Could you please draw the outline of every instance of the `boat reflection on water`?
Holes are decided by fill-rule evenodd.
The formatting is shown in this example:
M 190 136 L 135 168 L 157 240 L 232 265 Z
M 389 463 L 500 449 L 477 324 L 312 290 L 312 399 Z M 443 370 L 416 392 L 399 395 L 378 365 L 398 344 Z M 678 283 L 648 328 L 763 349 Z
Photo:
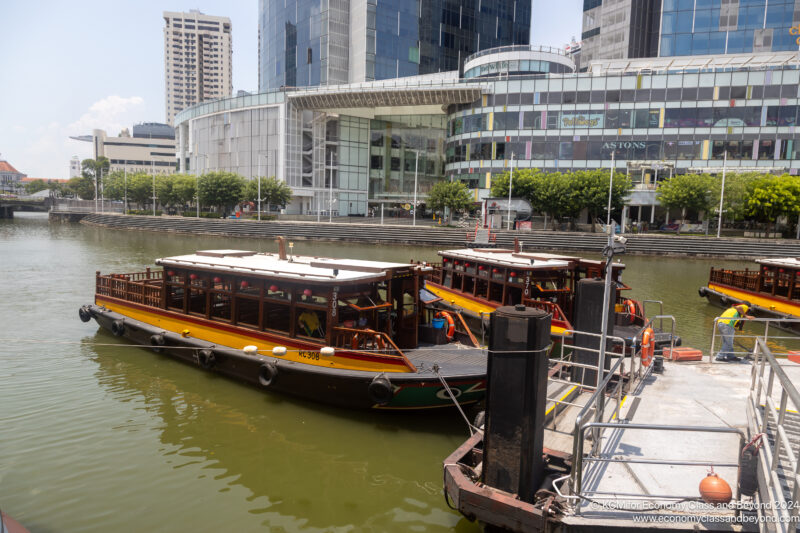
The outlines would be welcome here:
M 97 382 L 118 402 L 138 402 L 151 419 L 147 426 L 157 430 L 163 457 L 172 469 L 191 468 L 198 483 L 191 492 L 205 494 L 213 507 L 223 501 L 218 493 L 246 489 L 241 505 L 263 525 L 291 530 L 309 528 L 375 528 L 379 530 L 406 530 L 413 528 L 472 531 L 474 525 L 447 509 L 441 495 L 441 478 L 435 462 L 463 439 L 466 429 L 456 412 L 395 413 L 391 414 L 348 410 L 281 395 L 265 395 L 255 388 L 244 387 L 212 373 L 186 372 L 185 365 L 166 356 L 127 347 L 96 346 Z M 122 341 L 101 329 L 86 343 L 105 344 Z M 235 495 L 225 496 L 226 506 Z

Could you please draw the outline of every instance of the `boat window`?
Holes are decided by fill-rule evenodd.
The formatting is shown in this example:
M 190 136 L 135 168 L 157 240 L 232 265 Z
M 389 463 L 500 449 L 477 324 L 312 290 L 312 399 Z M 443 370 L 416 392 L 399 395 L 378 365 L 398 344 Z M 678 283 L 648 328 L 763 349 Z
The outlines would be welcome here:
M 478 275 L 482 277 L 488 277 L 490 272 L 490 267 L 486 265 L 478 265 L 477 267 L 478 271 Z
M 169 283 L 183 284 L 185 279 L 185 272 L 172 270 L 166 270 L 165 273 L 165 278 L 168 284 Z
M 210 317 L 214 319 L 231 320 L 231 308 L 232 298 L 229 293 L 213 291 L 210 293 L 211 299 Z
M 211 281 L 212 281 L 211 287 L 213 290 L 230 292 L 231 290 L 232 281 L 231 278 L 219 276 L 214 276 Z
M 505 277 L 504 269 L 496 267 L 492 268 L 492 279 L 500 281 L 503 281 Z
M 261 286 L 262 288 L 263 283 L 259 280 L 244 279 L 239 281 L 237 288 L 237 293 L 255 296 L 260 296 Z
M 264 300 L 264 310 L 263 329 L 275 331 L 286 334 L 290 334 L 291 318 L 291 310 L 288 303 L 278 303 Z
M 171 309 L 177 310 L 182 312 L 184 308 L 184 302 L 185 290 L 183 284 L 168 284 L 167 291 L 167 307 Z
M 298 302 L 301 302 L 305 304 L 327 306 L 328 299 L 327 288 L 323 289 L 314 289 L 306 288 L 299 291 L 298 298 Z M 317 292 L 325 289 L 326 293 Z
M 488 294 L 488 288 L 489 282 L 486 280 L 480 278 L 475 280 L 475 295 L 482 298 L 486 298 Z
M 205 290 L 192 287 L 189 293 L 189 312 L 193 314 L 198 314 L 204 316 L 206 315 L 206 297 L 207 295 Z
M 257 328 L 259 327 L 259 312 L 260 302 L 258 298 L 237 293 L 236 300 L 236 323 L 239 325 Z
M 502 303 L 503 297 L 503 285 L 500 283 L 491 283 L 489 289 L 489 300 Z
M 319 310 L 298 306 L 297 311 L 297 336 L 301 337 L 320 338 L 325 338 L 327 313 Z
M 189 275 L 190 285 L 194 287 L 208 287 L 208 279 L 203 275 L 195 273 L 192 273 Z
M 450 272 L 446 272 L 448 273 L 445 273 L 444 279 L 442 284 L 446 287 L 450 288 L 451 287 L 452 279 L 452 275 Z
M 471 276 L 467 275 L 464 276 L 463 284 L 463 288 L 462 290 L 466 293 L 473 293 L 474 286 L 474 282 L 475 278 Z
M 290 300 L 291 290 L 268 281 L 266 286 L 265 297 L 268 298 L 278 300 Z

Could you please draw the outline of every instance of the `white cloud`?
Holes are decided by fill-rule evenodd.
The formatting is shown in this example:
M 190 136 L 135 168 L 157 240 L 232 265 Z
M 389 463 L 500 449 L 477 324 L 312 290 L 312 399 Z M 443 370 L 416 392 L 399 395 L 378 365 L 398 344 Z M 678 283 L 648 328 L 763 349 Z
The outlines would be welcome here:
M 141 115 L 145 112 L 144 99 L 138 96 L 126 97 L 111 95 L 94 103 L 76 120 L 67 125 L 57 122 L 28 127 L 18 133 L 17 140 L 20 144 L 20 149 L 4 155 L 19 170 L 32 177 L 51 178 L 67 178 L 69 173 L 69 160 L 76 155 L 81 159 L 93 157 L 92 144 L 74 140 L 69 136 L 90 135 L 94 129 L 103 129 L 111 136 L 116 136 L 124 128 L 130 128 L 136 123 L 147 120 Z
M 144 106 L 144 98 L 137 96 L 126 98 L 114 94 L 94 103 L 79 119 L 68 125 L 69 135 L 76 135 L 90 134 L 93 129 L 104 129 L 110 136 L 115 136 L 124 128 L 129 128 L 136 122 L 141 122 L 141 112 Z

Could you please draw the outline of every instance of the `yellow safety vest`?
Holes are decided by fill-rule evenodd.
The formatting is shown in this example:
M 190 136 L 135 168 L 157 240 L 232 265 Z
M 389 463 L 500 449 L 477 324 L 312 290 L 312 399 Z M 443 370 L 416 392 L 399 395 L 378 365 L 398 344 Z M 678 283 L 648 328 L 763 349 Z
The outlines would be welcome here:
M 719 323 L 727 324 L 734 327 L 738 324 L 739 320 L 734 320 L 741 317 L 737 309 L 732 307 L 722 313 L 721 318 L 724 320 L 720 320 Z

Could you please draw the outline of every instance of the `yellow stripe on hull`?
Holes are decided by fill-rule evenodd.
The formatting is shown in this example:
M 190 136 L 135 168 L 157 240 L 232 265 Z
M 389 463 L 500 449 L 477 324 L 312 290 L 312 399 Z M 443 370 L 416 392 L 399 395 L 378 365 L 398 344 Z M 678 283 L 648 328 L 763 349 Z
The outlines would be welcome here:
M 282 346 L 287 349 L 287 354 L 280 359 L 298 363 L 329 368 L 337 368 L 343 370 L 353 370 L 379 372 L 405 372 L 409 370 L 404 365 L 365 360 L 337 355 L 327 357 L 320 354 L 321 346 L 292 344 L 290 339 L 273 341 L 257 336 L 256 331 L 252 336 L 215 327 L 211 324 L 201 324 L 164 312 L 152 312 L 133 306 L 96 296 L 96 303 L 111 311 L 167 331 L 179 334 L 187 331 L 186 336 L 234 349 L 241 349 L 248 345 L 255 345 L 261 355 L 272 355 L 273 347 Z M 364 356 L 369 357 L 369 353 L 363 353 Z
M 737 290 L 709 283 L 708 287 L 713 290 L 740 300 L 745 300 L 766 310 L 775 311 L 791 315 L 800 317 L 800 305 L 794 304 L 756 295 L 751 293 Z
M 434 286 L 430 284 L 426 284 L 426 290 L 448 302 L 453 306 L 472 312 L 479 316 L 482 313 L 486 315 L 493 313 L 497 307 L 481 303 L 472 299 L 446 289 Z M 563 337 L 567 328 L 551 325 L 551 335 Z

